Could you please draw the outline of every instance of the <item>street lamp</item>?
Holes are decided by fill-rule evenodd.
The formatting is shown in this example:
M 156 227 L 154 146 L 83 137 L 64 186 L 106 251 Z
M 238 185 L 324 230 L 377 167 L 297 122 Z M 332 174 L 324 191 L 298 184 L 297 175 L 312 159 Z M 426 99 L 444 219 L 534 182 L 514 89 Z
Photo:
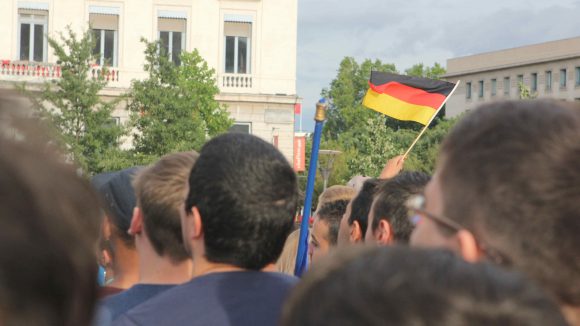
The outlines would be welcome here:
M 341 152 L 336 150 L 319 150 L 319 154 L 321 158 L 319 165 L 319 169 L 323 178 L 323 190 L 326 190 L 329 177 L 332 170 L 334 161 L 339 154 L 341 154 Z M 323 166 L 322 161 L 322 157 L 327 157 L 325 166 Z

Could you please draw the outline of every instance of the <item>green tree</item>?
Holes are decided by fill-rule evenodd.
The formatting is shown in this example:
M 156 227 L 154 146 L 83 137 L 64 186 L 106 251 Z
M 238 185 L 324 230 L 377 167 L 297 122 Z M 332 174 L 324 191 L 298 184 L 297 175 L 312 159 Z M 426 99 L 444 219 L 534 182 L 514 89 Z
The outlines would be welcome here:
M 537 93 L 532 93 L 529 88 L 522 83 L 519 83 L 518 86 L 519 93 L 520 99 L 533 99 L 537 98 Z
M 48 42 L 58 60 L 61 70 L 61 78 L 43 83 L 40 92 L 36 94 L 26 91 L 26 85 L 22 85 L 22 89 L 30 96 L 41 118 L 52 126 L 56 132 L 56 137 L 74 163 L 87 172 L 92 173 L 102 172 L 103 161 L 112 155 L 117 155 L 118 151 L 119 140 L 124 132 L 124 128 L 114 123 L 111 116 L 113 110 L 120 99 L 108 102 L 99 96 L 99 92 L 107 85 L 107 81 L 102 77 L 107 75 L 106 67 L 102 68 L 102 73 L 97 78 L 89 76 L 91 65 L 95 60 L 93 53 L 94 43 L 92 33 L 88 30 L 78 35 L 68 26 L 66 32 L 59 35 L 60 40 L 49 37 Z
M 431 79 L 439 79 L 446 73 L 446 69 L 438 63 L 434 63 L 433 67 L 426 66 L 422 63 L 414 65 L 411 67 L 405 70 L 405 74 L 410 76 L 430 78 Z
M 159 156 L 171 152 L 198 149 L 204 144 L 207 139 L 225 131 L 230 127 L 232 122 L 224 106 L 215 100 L 215 96 L 219 93 L 215 77 L 215 71 L 209 67 L 197 51 L 181 53 L 181 65 L 175 65 L 161 49 L 159 42 L 148 42 L 142 39 L 146 46 L 145 54 L 146 60 L 144 68 L 148 75 L 148 79 L 133 81 L 129 99 L 128 107 L 132 114 L 132 120 L 135 127 L 134 140 L 135 151 L 143 155 Z
M 329 108 L 327 114 L 327 120 L 324 131 L 324 136 L 329 139 L 337 139 L 341 135 L 346 134 L 350 135 L 349 138 L 356 135 L 364 130 L 364 125 L 368 119 L 379 114 L 362 106 L 362 100 L 368 88 L 368 81 L 372 70 L 387 72 L 397 73 L 395 66 L 392 64 L 385 64 L 378 60 L 372 61 L 368 59 L 359 64 L 353 57 L 345 57 L 340 64 L 337 76 L 331 83 L 329 89 L 322 90 L 322 96 L 329 99 Z

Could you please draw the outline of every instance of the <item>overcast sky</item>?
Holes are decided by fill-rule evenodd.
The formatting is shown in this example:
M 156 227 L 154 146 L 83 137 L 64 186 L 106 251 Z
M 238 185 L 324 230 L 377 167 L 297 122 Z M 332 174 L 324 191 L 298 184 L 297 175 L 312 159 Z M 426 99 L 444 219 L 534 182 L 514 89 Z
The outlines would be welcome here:
M 356 0 L 298 0 L 297 94 L 303 98 L 303 129 L 311 131 L 313 127 L 314 107 L 322 88 L 327 87 L 335 76 L 340 62 L 346 56 L 353 56 L 360 62 L 366 58 L 379 59 L 385 63 L 394 63 L 400 73 L 416 63 L 432 64 L 438 62 L 445 66 L 448 58 L 468 55 L 554 40 L 580 36 L 580 0 L 537 1 L 527 0 L 489 0 L 485 1 L 461 0 Z

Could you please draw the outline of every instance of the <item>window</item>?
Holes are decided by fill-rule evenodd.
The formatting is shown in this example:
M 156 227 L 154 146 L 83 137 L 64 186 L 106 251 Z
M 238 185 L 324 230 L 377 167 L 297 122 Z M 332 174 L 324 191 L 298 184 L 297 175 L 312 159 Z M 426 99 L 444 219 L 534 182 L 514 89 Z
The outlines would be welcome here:
M 560 69 L 560 88 L 566 88 L 567 70 L 565 69 Z
M 517 85 L 519 89 L 520 85 L 522 85 L 524 84 L 524 76 L 522 75 L 518 75 L 517 77 L 518 85 Z
M 551 71 L 547 71 L 545 72 L 546 86 L 546 90 L 548 90 L 548 91 L 552 89 L 552 73 Z
M 48 12 L 47 10 L 30 9 L 19 8 L 19 26 L 18 33 L 19 37 L 18 50 L 18 59 L 22 61 L 30 61 L 43 62 L 47 61 L 47 35 Z
M 504 95 L 508 95 L 509 97 L 510 91 L 510 77 L 504 77 L 503 87 L 504 91 Z
M 479 98 L 483 98 L 484 94 L 484 82 L 485 81 L 481 80 L 479 82 Z
M 176 65 L 180 65 L 180 57 L 181 51 L 185 49 L 185 45 L 186 39 L 185 35 L 187 22 L 185 13 L 175 12 L 176 13 L 163 11 L 159 13 L 158 23 L 159 39 L 161 42 L 161 49 L 162 53 L 168 56 Z
M 575 84 L 576 86 L 580 86 L 580 67 L 576 67 L 575 70 Z
M 497 81 L 495 78 L 491 80 L 491 95 L 494 96 L 496 95 L 497 89 Z
M 251 123 L 241 122 L 236 122 L 230 127 L 229 132 L 243 133 L 250 134 L 251 134 Z
M 472 86 L 471 82 L 467 82 L 466 85 L 466 99 L 471 99 L 472 93 L 471 95 L 472 91 Z
M 226 15 L 225 19 L 224 30 L 225 37 L 224 70 L 225 73 L 245 74 L 251 74 L 251 46 L 252 24 L 252 17 L 249 17 L 237 15 Z
M 537 73 L 532 73 L 531 76 L 531 91 L 533 92 L 537 92 L 538 78 L 538 77 Z
M 118 64 L 118 24 L 119 18 L 118 14 L 114 14 L 117 10 L 117 8 L 102 7 L 96 7 L 96 10 L 92 5 L 90 10 L 96 11 L 90 13 L 89 20 L 95 42 L 95 46 L 93 53 L 97 58 L 97 64 L 101 66 L 107 65 L 116 67 Z

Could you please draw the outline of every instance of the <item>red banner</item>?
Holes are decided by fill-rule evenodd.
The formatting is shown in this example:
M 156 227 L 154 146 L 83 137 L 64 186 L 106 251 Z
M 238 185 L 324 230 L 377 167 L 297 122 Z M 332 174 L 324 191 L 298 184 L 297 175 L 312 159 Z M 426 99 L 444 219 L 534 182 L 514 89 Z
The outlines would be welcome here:
M 305 171 L 305 157 L 306 137 L 302 136 L 300 137 L 294 137 L 294 170 L 297 172 L 301 172 Z
M 301 114 L 301 103 L 296 103 L 294 106 L 294 113 L 297 114 Z

